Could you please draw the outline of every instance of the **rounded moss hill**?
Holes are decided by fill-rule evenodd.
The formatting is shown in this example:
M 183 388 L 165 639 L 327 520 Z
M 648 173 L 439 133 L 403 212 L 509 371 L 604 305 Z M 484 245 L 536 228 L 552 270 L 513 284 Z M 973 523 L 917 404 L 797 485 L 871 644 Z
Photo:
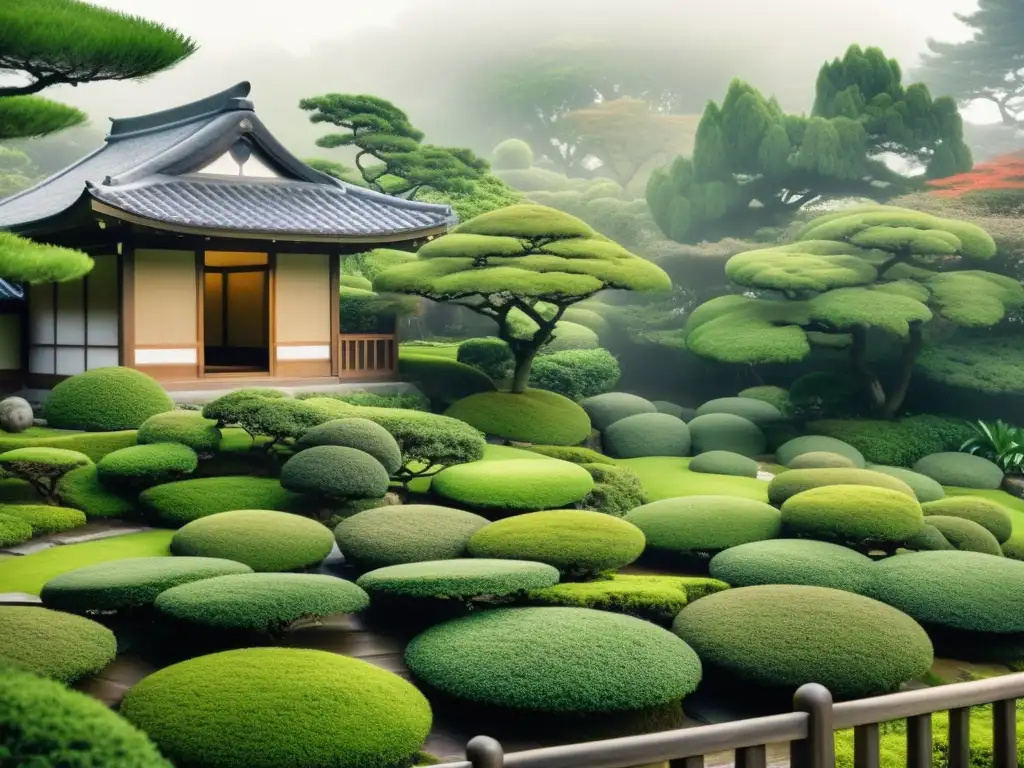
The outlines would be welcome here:
M 765 436 L 759 427 L 747 419 L 733 414 L 713 413 L 696 417 L 688 423 L 692 445 L 692 452 L 696 455 L 711 451 L 726 451 L 752 457 L 764 454 L 767 444 Z
M 373 596 L 385 596 L 405 598 L 450 599 L 469 599 L 479 597 L 498 597 L 523 593 L 558 583 L 559 571 L 548 564 L 514 560 L 484 559 L 458 559 L 454 560 L 417 562 L 385 567 L 363 574 L 356 583 Z
M 94 464 L 75 469 L 63 476 L 57 483 L 57 496 L 61 504 L 83 511 L 89 519 L 126 517 L 134 513 L 136 505 L 128 495 L 120 495 L 105 488 L 99 482 L 97 469 Z
M 359 660 L 324 651 L 286 648 L 249 648 L 202 656 L 157 671 L 131 688 L 120 706 L 121 715 L 145 732 L 175 764 L 199 768 L 386 768 L 411 764 L 432 726 L 432 712 L 426 699 L 412 684 L 389 672 Z
M 60 382 L 52 389 L 43 406 L 43 416 L 50 428 L 71 429 L 97 432 L 137 429 L 148 419 L 157 414 L 175 410 L 174 402 L 154 378 L 131 368 L 112 367 L 95 369 L 71 377 Z
M 810 489 L 794 495 L 781 505 L 782 521 L 785 529 L 796 536 L 861 545 L 904 542 L 910 539 L 920 530 L 923 520 L 921 508 L 912 495 L 885 488 L 856 485 L 830 485 Z
M 117 652 L 117 642 L 113 633 L 102 625 L 87 618 L 49 609 L 19 605 L 15 606 L 0 606 L 0 662 L 6 661 L 26 667 L 40 675 L 68 684 L 98 672 L 114 660 Z
M 861 468 L 865 467 L 865 460 L 862 454 L 857 449 L 845 442 L 831 437 L 812 435 L 806 435 L 789 440 L 776 450 L 776 461 L 787 467 L 793 459 L 802 454 L 816 452 L 825 452 L 837 454 L 844 456 L 853 461 L 856 467 Z
M 955 452 L 946 452 L 928 455 L 922 458 L 914 465 L 913 470 L 930 478 L 942 485 L 976 489 L 1000 489 L 1003 479 L 1003 471 L 994 463 L 984 458 L 970 454 Z
M 381 507 L 360 512 L 342 521 L 334 530 L 334 536 L 346 561 L 352 561 L 365 568 L 377 568 L 405 563 L 452 559 L 464 556 L 471 535 L 490 523 L 486 518 L 461 510 L 440 506 L 412 504 Z
M 571 510 L 555 510 L 519 515 L 492 523 L 474 533 L 468 544 L 468 551 L 473 557 L 530 561 L 546 563 L 568 574 L 595 574 L 622 567 L 636 560 L 645 549 L 644 533 L 630 522 L 598 512 Z
M 922 504 L 922 509 L 928 523 L 933 522 L 927 517 L 937 515 L 966 519 L 982 526 L 1001 544 L 1007 541 L 1013 533 L 1013 522 L 1005 507 L 998 503 L 980 496 L 954 496 Z
M 901 480 L 912 488 L 918 500 L 922 504 L 945 498 L 945 492 L 942 486 L 932 478 L 905 468 L 882 465 L 869 464 L 865 467 L 872 471 L 886 474 Z
M 145 557 L 126 559 L 86 566 L 57 575 L 44 584 L 40 596 L 45 606 L 74 613 L 131 609 L 150 606 L 160 592 L 180 584 L 221 575 L 252 572 L 251 567 L 230 560 L 196 557 Z
M 793 469 L 849 468 L 856 468 L 856 463 L 851 459 L 836 453 L 821 451 L 815 451 L 798 455 L 790 461 L 788 468 Z
M 927 634 L 913 619 L 884 604 L 859 595 L 823 587 L 795 585 L 768 585 L 731 589 L 708 596 L 684 608 L 673 624 L 673 631 L 695 649 L 704 663 L 714 670 L 741 681 L 770 688 L 793 689 L 811 681 L 826 686 L 836 697 L 851 698 L 878 695 L 898 690 L 903 683 L 928 673 L 933 661 L 933 649 Z
M 3 514 L 0 514 L 0 547 L 7 547 L 19 545 L 25 542 L 32 538 L 33 534 L 33 529 L 31 525 L 21 518 Z
M 325 499 L 344 499 L 381 498 L 387 493 L 390 481 L 387 471 L 373 456 L 358 449 L 332 445 L 322 445 L 305 449 L 288 459 L 280 471 L 280 482 L 282 487 L 291 491 Z
M 508 709 L 548 713 L 591 713 L 636 711 L 678 701 L 694 691 L 702 676 L 701 661 L 687 644 L 660 627 L 636 618 L 583 608 L 530 607 L 490 610 L 432 627 L 413 639 L 405 651 L 405 660 L 415 677 L 448 694 L 475 703 Z
M 365 591 L 350 581 L 326 575 L 282 573 L 253 573 L 220 576 L 180 585 L 160 593 L 153 605 L 165 615 L 187 622 L 217 629 L 254 631 L 264 633 L 279 632 L 300 619 L 318 619 L 335 614 L 360 612 L 369 606 L 369 598 Z
M 317 521 L 290 513 L 265 510 L 238 510 L 215 514 L 190 522 L 176 532 L 171 540 L 170 547 L 173 554 L 197 557 L 220 558 L 243 563 L 257 572 L 276 572 L 301 570 L 318 564 L 332 551 L 334 540 L 330 531 Z
M 439 496 L 479 510 L 506 510 L 531 511 L 563 508 L 581 500 L 593 489 L 594 482 L 590 473 L 579 465 L 547 458 L 505 461 L 484 461 L 450 467 L 434 476 L 430 489 Z
M 773 405 L 781 414 L 786 415 L 790 412 L 792 405 L 788 389 L 772 385 L 763 385 L 748 388 L 743 390 L 738 393 L 738 398 L 752 399 L 761 401 Z
M 151 416 L 138 428 L 137 439 L 140 445 L 163 443 L 176 443 L 187 446 L 200 455 L 208 455 L 217 451 L 221 443 L 222 435 L 216 425 L 216 421 L 203 417 L 202 412 L 187 410 L 176 410 Z
M 571 446 L 581 444 L 591 433 L 591 422 L 586 411 L 571 400 L 556 393 L 543 390 L 528 390 L 524 393 L 491 392 L 472 395 L 455 402 L 444 414 L 462 421 L 489 435 L 515 441 L 548 445 Z
M 739 454 L 727 451 L 708 451 L 697 456 L 689 462 L 688 469 L 692 472 L 711 474 L 728 475 L 741 477 L 756 478 L 759 470 L 757 462 L 750 458 Z
M 777 584 L 787 584 L 826 587 L 857 593 L 862 592 L 871 575 L 872 560 L 866 556 L 846 547 L 830 543 L 804 539 L 778 539 L 744 544 L 720 552 L 709 563 L 710 575 L 735 587 Z
M 137 445 L 114 451 L 103 457 L 96 465 L 100 483 L 112 489 L 142 489 L 179 479 L 195 471 L 198 465 L 197 454 L 189 447 L 176 443 L 160 443 L 148 445 Z
M 49 505 L 19 504 L 0 504 L 0 516 L 18 518 L 28 523 L 31 527 L 33 535 L 43 535 L 61 532 L 73 529 L 86 523 L 86 516 L 81 510 Z
M 594 428 L 603 432 L 614 423 L 622 419 L 639 414 L 657 412 L 656 405 L 641 397 L 627 393 L 619 392 L 609 392 L 585 399 L 580 404 L 589 416 Z
M 656 456 L 689 456 L 691 441 L 690 432 L 685 422 L 676 417 L 661 413 L 644 413 L 622 418 L 602 432 L 602 446 L 610 457 L 623 459 Z
M 309 430 L 296 442 L 295 449 L 299 451 L 318 446 L 341 446 L 360 450 L 375 458 L 385 469 L 390 476 L 396 474 L 403 464 L 402 455 L 397 441 L 386 429 L 374 422 L 364 418 L 346 418 L 327 422 Z
M 1003 553 L 999 543 L 990 531 L 977 523 L 965 518 L 939 515 L 930 515 L 925 518 L 926 523 L 937 530 L 955 550 L 977 552 L 1002 557 Z
M 651 402 L 659 412 L 674 416 L 687 422 L 693 419 L 696 415 L 695 409 L 685 407 L 669 401 L 656 400 Z
M 760 426 L 776 423 L 785 420 L 783 413 L 775 406 L 768 402 L 748 397 L 728 397 L 709 400 L 696 409 L 696 417 L 711 414 L 730 414 L 742 417 Z
M 815 488 L 837 485 L 857 485 L 884 488 L 898 492 L 916 500 L 916 496 L 910 486 L 898 478 L 864 469 L 849 468 L 823 469 L 792 469 L 775 476 L 768 486 L 769 502 L 777 506 L 799 493 Z
M 240 509 L 265 509 L 283 511 L 306 511 L 312 504 L 302 495 L 286 490 L 276 478 L 265 478 L 246 476 L 226 476 L 179 481 L 150 488 L 139 495 L 139 503 L 162 524 L 176 527 L 213 514 Z
M 649 548 L 679 553 L 715 552 L 750 542 L 776 538 L 781 530 L 781 516 L 778 510 L 763 502 L 728 496 L 691 496 L 660 500 L 637 508 L 628 513 L 624 519 L 636 526 L 644 533 Z

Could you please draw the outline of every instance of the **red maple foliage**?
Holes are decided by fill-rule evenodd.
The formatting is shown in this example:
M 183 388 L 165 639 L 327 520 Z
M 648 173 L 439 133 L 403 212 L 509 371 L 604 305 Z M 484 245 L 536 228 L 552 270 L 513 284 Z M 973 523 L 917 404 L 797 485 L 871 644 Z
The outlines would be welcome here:
M 947 197 L 959 197 L 969 192 L 987 190 L 1024 190 L 1024 151 L 999 157 L 989 162 L 977 165 L 970 171 L 945 178 L 928 181 L 928 185 L 936 196 Z

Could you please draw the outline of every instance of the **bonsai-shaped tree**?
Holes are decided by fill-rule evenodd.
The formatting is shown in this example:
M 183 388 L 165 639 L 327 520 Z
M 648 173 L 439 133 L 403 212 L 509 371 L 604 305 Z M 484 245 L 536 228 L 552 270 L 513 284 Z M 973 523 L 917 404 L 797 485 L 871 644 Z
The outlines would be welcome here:
M 57 504 L 56 487 L 62 477 L 73 470 L 93 463 L 87 455 L 71 450 L 46 447 L 27 447 L 11 450 L 0 454 L 0 471 L 27 482 L 50 504 Z
M 988 327 L 1000 321 L 1012 309 L 1024 306 L 1024 289 L 1017 280 L 967 267 L 994 257 L 997 248 L 989 234 L 973 224 L 894 207 L 868 206 L 825 215 L 810 222 L 790 244 L 737 254 L 726 263 L 727 277 L 748 292 L 720 297 L 703 304 L 692 313 L 682 332 L 688 348 L 699 355 L 730 363 L 789 363 L 805 359 L 814 344 L 848 348 L 852 370 L 873 411 L 884 417 L 895 417 L 904 402 L 926 324 L 939 320 L 970 328 Z M 903 341 L 902 363 L 888 392 L 867 362 L 868 331 L 883 331 Z
M 522 393 L 527 389 L 533 359 L 541 348 L 552 340 L 555 327 L 567 308 L 606 289 L 670 291 L 672 282 L 659 267 L 631 253 L 572 216 L 540 205 L 516 205 L 487 213 L 461 224 L 450 234 L 427 243 L 418 252 L 416 261 L 386 270 L 374 279 L 374 290 L 412 294 L 440 302 L 455 302 L 496 321 L 499 337 L 508 343 L 516 361 L 511 392 Z M 516 320 L 518 312 L 537 325 L 532 333 L 522 334 L 523 323 Z M 538 311 L 538 304 L 547 305 L 544 311 Z

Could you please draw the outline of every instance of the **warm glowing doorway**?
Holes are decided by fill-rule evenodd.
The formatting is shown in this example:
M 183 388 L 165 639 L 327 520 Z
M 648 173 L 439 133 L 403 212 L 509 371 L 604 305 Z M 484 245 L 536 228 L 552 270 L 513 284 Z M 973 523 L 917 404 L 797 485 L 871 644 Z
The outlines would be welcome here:
M 206 375 L 270 373 L 270 266 L 268 254 L 259 253 L 206 251 L 204 261 L 204 371 Z

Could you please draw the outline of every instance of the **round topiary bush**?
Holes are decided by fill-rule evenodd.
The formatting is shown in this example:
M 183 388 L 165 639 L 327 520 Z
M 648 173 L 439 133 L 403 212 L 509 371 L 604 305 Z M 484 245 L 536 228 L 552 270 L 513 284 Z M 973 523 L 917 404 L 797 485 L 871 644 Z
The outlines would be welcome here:
M 105 562 L 68 571 L 54 577 L 44 584 L 40 596 L 45 606 L 74 613 L 133 609 L 151 605 L 159 593 L 176 585 L 222 575 L 253 572 L 250 567 L 236 561 L 199 557 L 142 557 Z
M 760 426 L 776 423 L 785 419 L 783 413 L 774 405 L 762 400 L 746 397 L 727 397 L 714 399 L 706 402 L 696 409 L 696 416 L 698 417 L 709 414 L 730 414 L 744 418 Z
M 515 560 L 483 559 L 455 559 L 451 560 L 408 563 L 380 568 L 362 575 L 356 583 L 373 596 L 409 598 L 464 599 L 512 595 L 555 584 L 559 579 L 559 570 L 547 564 Z
M 674 416 L 687 422 L 693 419 L 696 415 L 695 409 L 689 408 L 667 401 L 656 400 L 651 402 L 659 412 Z
M 28 668 L 40 675 L 68 684 L 98 672 L 115 659 L 117 644 L 114 634 L 101 624 L 83 617 L 44 608 L 25 606 L 0 606 L 0 661 L 13 662 Z
M 760 386 L 756 386 L 745 389 L 738 393 L 738 397 L 757 400 L 767 403 L 773 406 L 784 416 L 788 416 L 792 408 L 789 391 L 782 387 L 770 385 L 764 385 Z
M 769 503 L 779 506 L 795 495 L 811 489 L 836 485 L 878 487 L 896 491 L 916 500 L 916 496 L 911 488 L 901 480 L 892 476 L 863 469 L 842 468 L 838 469 L 793 469 L 775 476 L 769 484 L 768 489 Z
M 838 454 L 846 457 L 853 461 L 856 467 L 861 468 L 865 467 L 865 460 L 862 454 L 856 448 L 838 439 L 824 436 L 812 435 L 806 435 L 789 440 L 776 450 L 776 460 L 785 466 L 789 466 L 793 459 L 802 454 L 816 452 L 825 452 Z
M 121 367 L 111 367 L 90 370 L 63 380 L 54 387 L 44 403 L 43 415 L 50 427 L 98 432 L 137 429 L 153 415 L 174 410 L 174 402 L 155 379 L 137 370 Z
M 170 546 L 173 554 L 197 557 L 220 558 L 243 563 L 257 572 L 272 572 L 300 570 L 320 563 L 332 550 L 334 541 L 330 531 L 315 520 L 284 512 L 261 510 L 239 510 L 215 514 L 188 523 L 174 534 Z
M 635 526 L 621 519 L 597 512 L 570 510 L 555 510 L 519 515 L 492 523 L 474 533 L 468 544 L 468 551 L 473 557 L 531 561 L 546 563 L 559 569 L 562 573 L 576 575 L 592 575 L 622 567 L 636 560 L 644 551 L 645 541 L 643 533 Z
M 587 413 L 594 428 L 603 432 L 615 422 L 627 417 L 645 413 L 654 413 L 658 410 L 654 404 L 639 396 L 621 392 L 609 392 L 583 400 L 580 404 Z
M 5 704 L 0 710 L 0 754 L 11 756 L 19 762 L 13 764 L 78 768 L 101 766 L 109 768 L 174 768 L 161 755 L 145 734 L 133 727 L 105 704 L 90 696 L 69 690 L 59 683 L 39 677 L 26 670 L 5 664 L 0 669 L 0 700 Z M 27 763 L 15 756 L 24 756 Z
M 692 444 L 692 452 L 696 455 L 710 451 L 727 451 L 751 457 L 765 453 L 767 442 L 763 433 L 757 425 L 742 417 L 731 414 L 715 413 L 696 417 L 688 423 Z
M 201 412 L 189 410 L 175 410 L 150 416 L 138 429 L 137 440 L 140 445 L 164 443 L 176 443 L 187 446 L 200 455 L 211 455 L 218 450 L 222 437 L 216 421 L 204 417 Z
M 689 471 L 701 473 L 727 475 L 756 478 L 759 470 L 757 462 L 743 455 L 727 451 L 709 451 L 696 456 L 688 465 Z
M 98 478 L 101 484 L 114 490 L 140 490 L 178 480 L 194 472 L 198 465 L 197 454 L 190 448 L 180 443 L 158 443 L 149 445 L 139 445 L 121 449 L 108 454 L 97 463 Z
M 905 682 L 927 673 L 933 662 L 933 648 L 926 632 L 911 618 L 889 606 L 863 596 L 824 587 L 796 585 L 766 585 L 732 589 L 710 595 L 684 608 L 673 622 L 673 632 L 693 647 L 705 664 L 731 678 L 771 688 L 793 689 L 811 681 L 826 686 L 836 697 L 855 698 L 894 692 Z
M 462 557 L 471 536 L 490 522 L 484 518 L 462 510 L 430 505 L 400 505 L 382 507 L 361 512 L 343 521 L 335 528 L 334 535 L 340 549 L 347 561 L 351 560 L 365 568 L 377 568 L 405 563 L 444 560 Z
M 681 700 L 696 688 L 702 673 L 700 660 L 688 645 L 665 630 L 638 618 L 582 608 L 530 607 L 486 611 L 432 627 L 413 639 L 405 651 L 405 661 L 414 675 L 436 689 L 465 700 L 506 709 L 550 713 L 592 713 L 638 711 Z
M 587 308 L 574 306 L 570 306 L 565 311 L 562 317 L 566 321 L 588 327 L 600 336 L 610 331 L 611 327 L 608 321 L 597 311 Z
M 529 170 L 533 164 L 533 152 L 529 144 L 520 139 L 510 138 L 499 143 L 492 151 L 492 165 L 495 170 Z
M 954 452 L 930 454 L 919 460 L 913 467 L 914 471 L 931 478 L 942 485 L 978 489 L 1000 489 L 1003 478 L 1003 471 L 994 463 L 984 458 L 970 454 Z
M 272 634 L 281 632 L 300 619 L 319 619 L 333 614 L 360 612 L 370 605 L 368 594 L 352 582 L 332 576 L 315 574 L 273 573 L 255 573 L 220 576 L 180 585 L 160 593 L 153 604 L 161 613 L 183 621 L 217 629 L 232 630 L 246 630 Z
M 458 362 L 478 369 L 495 381 L 502 381 L 511 377 L 513 373 L 515 361 L 508 343 L 499 338 L 493 337 L 470 338 L 459 344 L 456 358 Z
M 938 529 L 927 523 L 925 523 L 915 536 L 906 541 L 903 548 L 914 551 L 929 551 L 952 550 L 954 548 Z
M 678 553 L 715 552 L 745 543 L 775 538 L 780 534 L 781 516 L 778 510 L 763 502 L 728 496 L 690 496 L 660 500 L 637 508 L 628 513 L 624 519 L 638 527 L 645 534 L 648 548 Z
M 4 548 L 19 545 L 29 540 L 33 534 L 32 526 L 27 522 L 19 518 L 8 515 L 0 514 L 0 547 Z
M 0 504 L 0 516 L 20 518 L 31 526 L 33 535 L 42 535 L 66 531 L 84 525 L 86 521 L 86 515 L 79 510 L 47 505 L 40 505 Z
M 881 465 L 869 464 L 865 467 L 872 471 L 892 476 L 901 480 L 911 487 L 919 502 L 923 504 L 945 498 L 945 492 L 941 485 L 929 477 L 905 468 Z
M 825 542 L 803 539 L 778 539 L 744 544 L 720 552 L 709 563 L 709 573 L 735 587 L 775 584 L 790 584 L 825 587 L 858 593 L 862 592 L 871 574 L 872 560 L 865 555 L 843 546 Z
M 806 469 L 857 468 L 856 463 L 851 459 L 836 453 L 821 451 L 813 451 L 796 456 L 787 466 L 791 469 Z
M 580 406 L 562 395 L 550 391 L 532 389 L 522 394 L 503 392 L 481 393 L 457 401 L 446 411 L 445 415 L 462 421 L 488 435 L 516 441 L 548 445 L 572 446 L 583 442 L 591 433 L 590 419 Z
M 918 533 L 923 522 L 921 508 L 911 494 L 880 487 L 841 484 L 812 488 L 792 496 L 781 505 L 782 521 L 786 529 L 797 536 L 862 545 L 905 542 Z M 810 472 L 824 470 L 793 470 Z
M 531 369 L 530 384 L 532 388 L 554 392 L 575 401 L 599 395 L 613 389 L 621 375 L 621 370 L 617 359 L 605 348 L 583 350 L 569 350 L 542 355 L 535 360 Z
M 330 421 L 309 430 L 296 442 L 295 449 L 300 451 L 319 446 L 340 446 L 356 449 L 372 456 L 383 466 L 389 476 L 397 473 L 402 465 L 402 453 L 396 440 L 385 428 L 368 419 L 355 417 Z
M 1012 520 L 1006 509 L 1001 504 L 982 497 L 970 496 L 954 496 L 922 504 L 922 509 L 926 518 L 925 522 L 931 524 L 930 516 L 939 515 L 966 519 L 982 526 L 1001 544 L 1007 541 L 1013 533 L 1013 525 Z
M 387 470 L 373 456 L 354 448 L 331 445 L 322 445 L 309 448 L 294 455 L 282 467 L 280 477 L 281 486 L 290 491 L 307 494 L 326 500 L 340 500 L 352 498 L 380 498 L 387 493 L 390 480 Z
M 282 488 L 278 479 L 243 476 L 228 476 L 186 480 L 153 487 L 140 494 L 139 501 L 161 523 L 175 527 L 212 514 L 239 509 L 269 509 L 283 511 L 304 511 L 309 509 L 310 503 L 306 497 Z
M 539 458 L 497 462 L 483 461 L 446 468 L 432 479 L 431 490 L 441 497 L 481 510 L 510 510 L 531 511 L 562 508 L 582 500 L 595 485 L 591 474 L 581 466 L 555 459 Z
M 999 543 L 990 531 L 976 522 L 966 518 L 940 515 L 928 515 L 925 519 L 926 523 L 937 530 L 953 548 L 963 551 L 977 552 L 1001 557 L 1003 553 Z
M 597 333 L 587 326 L 561 319 L 556 325 L 550 341 L 542 350 L 542 353 L 556 353 L 568 351 L 594 349 L 600 346 L 600 340 Z
M 602 433 L 602 444 L 607 454 L 615 458 L 638 458 L 652 456 L 687 456 L 690 451 L 690 432 L 685 422 L 673 416 L 655 412 L 634 415 L 618 420 Z
M 249 648 L 200 656 L 155 672 L 131 688 L 120 706 L 121 714 L 146 733 L 174 763 L 195 768 L 335 768 L 385 768 L 411 764 L 432 726 L 430 704 L 414 686 L 392 673 L 351 657 L 317 650 L 282 648 Z

